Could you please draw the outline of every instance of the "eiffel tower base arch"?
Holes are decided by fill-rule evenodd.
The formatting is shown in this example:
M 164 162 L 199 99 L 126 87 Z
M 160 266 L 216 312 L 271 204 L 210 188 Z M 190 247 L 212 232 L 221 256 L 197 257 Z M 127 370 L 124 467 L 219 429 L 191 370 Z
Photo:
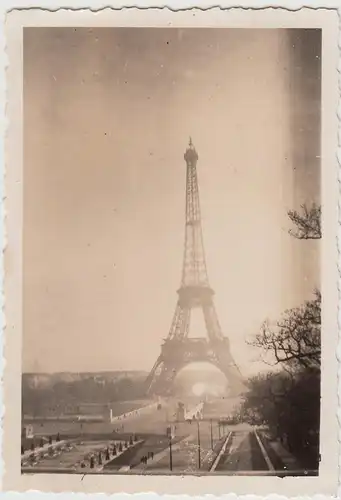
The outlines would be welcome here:
M 225 338 L 212 341 L 200 338 L 167 339 L 163 345 L 161 350 L 161 354 L 158 359 L 146 382 L 146 392 L 150 395 L 166 396 L 172 394 L 175 379 L 179 372 L 188 365 L 192 363 L 203 362 L 207 362 L 213 365 L 221 371 L 225 377 L 230 388 L 229 395 L 234 396 L 238 396 L 244 389 L 239 372 L 236 367 L 230 353 L 228 340 Z

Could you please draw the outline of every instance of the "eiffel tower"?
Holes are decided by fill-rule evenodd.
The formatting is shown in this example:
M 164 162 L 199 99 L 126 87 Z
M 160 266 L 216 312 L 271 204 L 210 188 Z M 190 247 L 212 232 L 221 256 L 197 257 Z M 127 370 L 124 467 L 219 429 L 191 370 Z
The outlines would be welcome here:
M 185 243 L 181 284 L 178 292 L 178 297 L 175 312 L 169 333 L 161 348 L 161 353 L 146 380 L 147 394 L 166 395 L 171 393 L 173 382 L 178 372 L 187 365 L 194 362 L 208 362 L 216 366 L 225 376 L 229 382 L 230 394 L 239 395 L 244 388 L 242 376 L 230 352 L 229 340 L 222 332 L 213 301 L 214 291 L 210 288 L 205 258 L 202 230 L 197 171 L 196 167 L 198 159 L 198 155 L 190 138 L 189 145 L 184 156 L 187 165 L 186 184 L 186 202 Z M 195 338 L 189 337 L 189 331 L 191 312 L 195 308 L 201 308 L 208 338 Z

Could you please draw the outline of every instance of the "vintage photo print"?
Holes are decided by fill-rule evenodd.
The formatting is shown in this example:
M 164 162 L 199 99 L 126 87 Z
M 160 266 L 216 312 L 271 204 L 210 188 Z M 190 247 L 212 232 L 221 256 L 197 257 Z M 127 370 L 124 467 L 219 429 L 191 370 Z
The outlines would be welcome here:
M 293 13 L 285 10 L 182 11 L 128 9 L 124 11 L 81 12 L 13 11 L 8 17 L 8 127 L 6 181 L 6 345 L 4 451 L 6 488 L 16 490 L 185 493 L 336 494 L 337 481 L 337 220 L 337 12 L 305 9 Z

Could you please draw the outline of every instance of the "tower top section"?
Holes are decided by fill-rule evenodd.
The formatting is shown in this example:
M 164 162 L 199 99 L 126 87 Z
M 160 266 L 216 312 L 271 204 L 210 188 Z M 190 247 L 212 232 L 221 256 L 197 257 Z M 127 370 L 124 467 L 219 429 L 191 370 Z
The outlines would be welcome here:
M 191 138 L 190 137 L 188 147 L 184 155 L 184 158 L 187 164 L 195 164 L 198 160 L 198 155 L 196 151 Z

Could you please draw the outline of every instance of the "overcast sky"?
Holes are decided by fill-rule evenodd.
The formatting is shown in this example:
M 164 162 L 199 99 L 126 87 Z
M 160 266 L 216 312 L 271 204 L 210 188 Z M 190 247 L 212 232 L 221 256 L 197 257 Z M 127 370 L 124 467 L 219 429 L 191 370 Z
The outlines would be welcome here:
M 183 156 L 190 134 L 199 154 L 198 171 L 208 271 L 223 332 L 230 337 L 232 352 L 245 375 L 258 369 L 257 355 L 244 340 L 258 329 L 265 318 L 276 318 L 286 309 L 307 299 L 318 280 L 316 245 L 293 241 L 287 231 L 286 210 L 304 201 L 318 200 L 319 154 L 319 33 L 294 32 L 298 43 L 293 43 L 292 34 L 284 30 L 166 29 L 26 29 L 24 43 L 24 329 L 23 367 L 25 371 L 80 371 L 150 369 L 158 356 L 162 339 L 168 335 L 180 283 L 184 233 L 185 185 L 185 164 Z M 298 265 L 304 244 L 304 268 Z M 301 49 L 308 43 L 308 53 Z

